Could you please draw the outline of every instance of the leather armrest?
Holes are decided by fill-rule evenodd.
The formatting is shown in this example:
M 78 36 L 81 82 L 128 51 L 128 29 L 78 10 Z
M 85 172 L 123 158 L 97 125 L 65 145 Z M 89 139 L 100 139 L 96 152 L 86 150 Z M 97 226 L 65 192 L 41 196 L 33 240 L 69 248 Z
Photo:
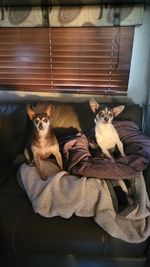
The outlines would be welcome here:
M 147 240 L 149 241 L 147 249 L 147 254 L 146 252 L 148 260 L 147 261 L 147 265 L 145 266 L 150 266 L 150 238 Z

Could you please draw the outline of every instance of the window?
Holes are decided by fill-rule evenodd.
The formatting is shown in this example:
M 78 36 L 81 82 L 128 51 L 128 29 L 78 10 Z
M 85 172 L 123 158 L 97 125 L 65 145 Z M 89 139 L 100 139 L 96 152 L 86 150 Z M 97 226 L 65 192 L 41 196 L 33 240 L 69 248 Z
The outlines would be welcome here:
M 33 91 L 53 92 L 72 93 L 112 94 L 116 94 L 125 95 L 127 92 L 133 41 L 134 27 L 85 27 L 81 28 L 0 28 L 0 85 L 10 90 Z

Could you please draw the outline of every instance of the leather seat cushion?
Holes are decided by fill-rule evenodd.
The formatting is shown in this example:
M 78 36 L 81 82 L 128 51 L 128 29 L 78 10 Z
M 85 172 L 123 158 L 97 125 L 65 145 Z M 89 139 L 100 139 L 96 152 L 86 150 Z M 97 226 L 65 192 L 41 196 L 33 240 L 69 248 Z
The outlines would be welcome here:
M 60 217 L 45 218 L 39 215 L 34 213 L 30 202 L 26 194 L 20 189 L 15 176 L 13 176 L 5 185 L 3 189 L 0 193 L 0 212 L 5 235 L 4 239 L 8 242 L 7 246 L 9 250 L 24 253 L 31 253 L 36 254 L 40 253 L 51 254 L 55 254 L 59 253 L 63 254 L 92 255 L 115 257 L 143 257 L 147 246 L 147 241 L 137 244 L 128 243 L 112 237 L 103 231 L 103 229 L 94 222 L 93 218 L 86 218 L 73 216 L 69 219 L 65 219 Z

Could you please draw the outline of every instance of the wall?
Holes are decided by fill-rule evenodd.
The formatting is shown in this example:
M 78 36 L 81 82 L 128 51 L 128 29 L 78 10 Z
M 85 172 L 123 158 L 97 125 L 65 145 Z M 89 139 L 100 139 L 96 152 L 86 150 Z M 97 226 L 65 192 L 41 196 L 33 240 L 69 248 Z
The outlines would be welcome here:
M 146 6 L 144 14 L 144 21 L 142 26 L 136 27 L 135 32 L 133 47 L 133 52 L 131 64 L 131 69 L 129 81 L 128 93 L 128 97 L 107 97 L 101 96 L 96 98 L 102 102 L 105 101 L 109 102 L 114 101 L 125 101 L 125 102 L 130 100 L 141 105 L 146 104 L 149 86 L 150 86 L 150 77 L 149 73 L 150 67 L 150 6 Z M 67 95 L 63 96 L 60 94 L 54 94 L 52 95 L 48 93 L 41 93 L 35 94 L 37 93 L 17 92 L 12 92 L 6 91 L 4 92 L 0 92 L 0 98 L 3 102 L 3 100 L 22 100 L 26 99 L 33 100 L 44 99 L 63 100 L 68 101 L 72 100 L 73 101 L 84 101 L 85 99 L 89 99 L 90 95 Z
M 138 27 L 136 27 L 135 32 L 135 34 L 133 46 L 133 51 L 131 65 L 129 84 L 128 91 L 128 95 L 134 102 L 142 104 L 146 103 L 147 99 L 148 91 L 150 87 L 150 6 L 149 6 L 145 8 L 144 17 L 144 22 L 142 26 Z

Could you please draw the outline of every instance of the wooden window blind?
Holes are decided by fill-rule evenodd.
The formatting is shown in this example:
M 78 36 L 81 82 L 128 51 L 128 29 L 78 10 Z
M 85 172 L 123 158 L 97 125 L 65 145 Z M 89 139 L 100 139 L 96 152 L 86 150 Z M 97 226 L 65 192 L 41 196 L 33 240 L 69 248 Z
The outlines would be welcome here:
M 133 41 L 134 27 L 84 27 L 82 28 L 0 28 L 0 82 L 1 88 L 7 88 L 8 90 L 31 91 L 55 92 L 68 93 L 80 93 L 103 94 L 126 94 L 128 86 Z

